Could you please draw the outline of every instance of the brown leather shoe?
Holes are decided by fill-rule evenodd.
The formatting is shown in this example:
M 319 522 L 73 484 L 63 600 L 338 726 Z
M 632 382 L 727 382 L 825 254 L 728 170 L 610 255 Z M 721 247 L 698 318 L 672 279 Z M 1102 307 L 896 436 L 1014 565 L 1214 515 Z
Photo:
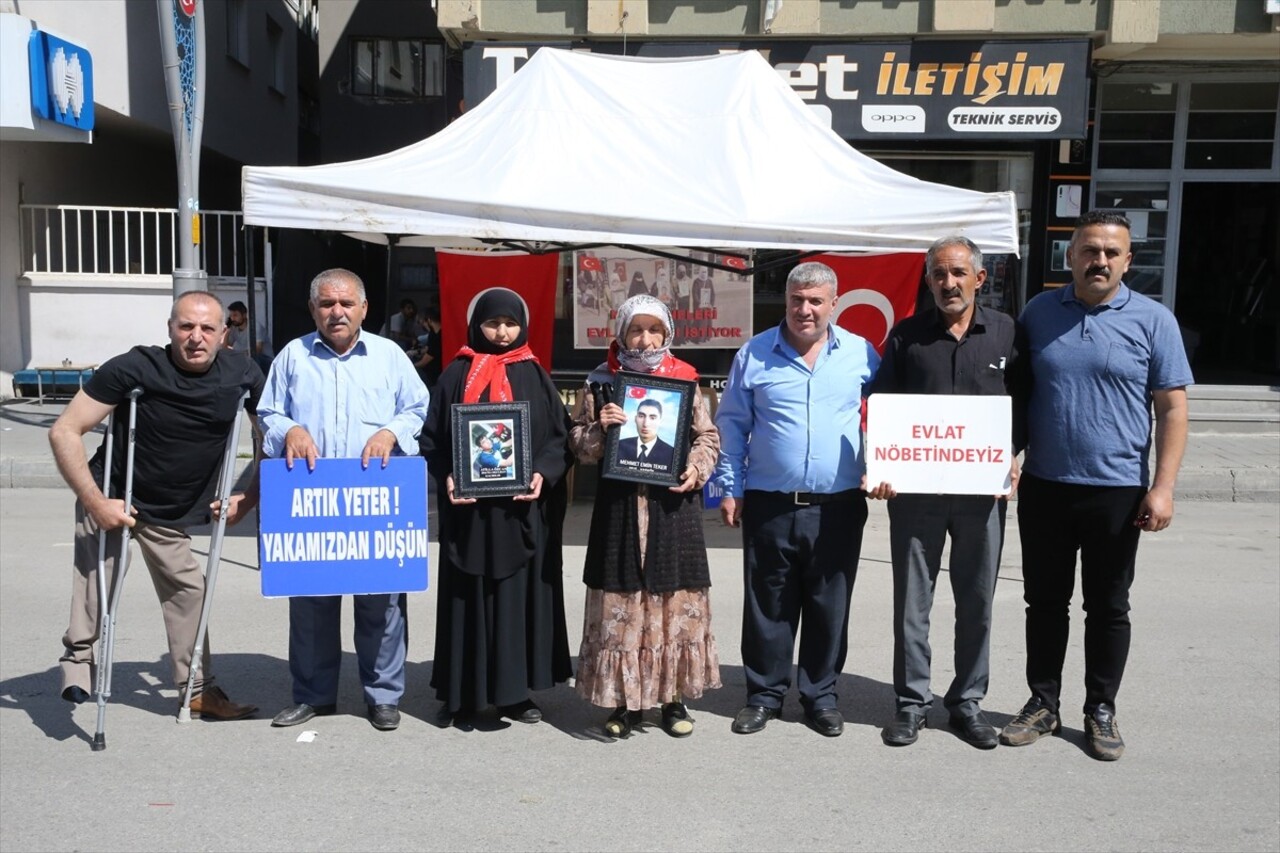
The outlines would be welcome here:
M 257 712 L 257 706 L 236 704 L 232 702 L 221 688 L 215 685 L 206 689 L 200 694 L 192 698 L 189 706 L 192 717 L 202 717 L 221 720 L 236 720 L 246 718 Z

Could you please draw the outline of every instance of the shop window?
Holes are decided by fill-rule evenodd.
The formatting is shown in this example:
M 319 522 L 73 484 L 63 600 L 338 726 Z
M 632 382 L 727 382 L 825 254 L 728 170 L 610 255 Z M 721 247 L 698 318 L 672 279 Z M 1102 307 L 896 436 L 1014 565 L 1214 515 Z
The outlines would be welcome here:
M 1267 169 L 1271 166 L 1276 134 L 1276 123 L 1280 84 L 1271 82 L 1235 83 L 1191 83 L 1184 166 L 1189 169 Z
M 1098 167 L 1104 169 L 1166 169 L 1172 166 L 1177 100 L 1175 84 L 1166 82 L 1136 83 L 1119 83 L 1109 82 L 1100 90 L 1100 110 L 1098 130 Z
M 351 40 L 351 70 L 350 93 L 357 96 L 397 100 L 416 100 L 443 94 L 443 46 L 418 39 L 389 39 L 355 38 Z
M 1162 302 L 1165 296 L 1166 247 L 1168 232 L 1168 209 L 1169 189 L 1166 183 L 1100 183 L 1096 190 L 1095 209 L 1110 210 L 1125 214 L 1131 222 L 1131 249 L 1133 257 L 1124 283 L 1134 291 Z

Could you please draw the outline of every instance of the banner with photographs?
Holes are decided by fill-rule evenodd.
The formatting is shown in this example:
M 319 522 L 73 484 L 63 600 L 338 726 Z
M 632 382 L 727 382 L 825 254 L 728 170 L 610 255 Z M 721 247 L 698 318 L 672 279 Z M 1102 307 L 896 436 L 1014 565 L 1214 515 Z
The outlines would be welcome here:
M 752 282 L 749 274 L 712 269 L 695 263 L 656 257 L 626 249 L 606 248 L 574 252 L 574 345 L 576 349 L 604 349 L 612 339 L 617 308 L 628 298 L 644 292 L 661 300 L 670 308 L 675 326 L 673 346 L 686 348 L 737 349 L 752 336 Z M 708 260 L 739 269 L 746 269 L 747 263 L 740 257 L 709 252 L 690 251 L 683 254 L 692 259 Z

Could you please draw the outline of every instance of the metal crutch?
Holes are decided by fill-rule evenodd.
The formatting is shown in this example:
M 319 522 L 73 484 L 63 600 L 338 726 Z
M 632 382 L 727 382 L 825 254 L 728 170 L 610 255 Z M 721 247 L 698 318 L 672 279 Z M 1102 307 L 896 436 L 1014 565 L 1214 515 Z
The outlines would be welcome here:
M 236 416 L 230 429 L 216 496 L 222 509 L 212 534 L 205 576 L 205 588 L 199 625 L 189 668 L 189 675 L 185 693 L 176 721 L 183 723 L 191 721 L 190 702 L 195 680 L 201 668 L 204 640 L 210 616 L 217 573 L 226 526 L 226 509 L 234 482 L 236 457 L 244 403 L 249 393 L 246 389 L 237 404 Z
M 110 698 L 115 634 L 115 623 L 128 564 L 131 527 L 124 525 L 121 530 L 121 543 L 113 587 L 109 598 L 105 567 L 107 530 L 99 530 L 98 586 L 99 624 L 99 651 L 101 659 L 98 663 L 96 692 L 97 716 L 96 732 L 90 746 L 93 751 L 106 750 L 104 727 L 107 702 Z M 131 505 L 136 441 L 137 400 L 143 392 L 142 387 L 129 391 L 129 415 L 127 439 L 125 486 L 123 502 L 124 513 L 128 513 Z M 108 420 L 103 489 L 105 496 L 110 497 L 115 413 Z

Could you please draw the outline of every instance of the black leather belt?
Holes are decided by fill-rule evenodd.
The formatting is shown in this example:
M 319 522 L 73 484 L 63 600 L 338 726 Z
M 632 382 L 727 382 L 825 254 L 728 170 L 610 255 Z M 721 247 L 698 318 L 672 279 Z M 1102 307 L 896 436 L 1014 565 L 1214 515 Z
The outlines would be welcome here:
M 799 506 L 806 506 L 853 500 L 862 492 L 856 489 L 850 489 L 844 491 L 832 493 L 787 492 L 759 491 L 755 493 L 777 500 L 781 500 Z

